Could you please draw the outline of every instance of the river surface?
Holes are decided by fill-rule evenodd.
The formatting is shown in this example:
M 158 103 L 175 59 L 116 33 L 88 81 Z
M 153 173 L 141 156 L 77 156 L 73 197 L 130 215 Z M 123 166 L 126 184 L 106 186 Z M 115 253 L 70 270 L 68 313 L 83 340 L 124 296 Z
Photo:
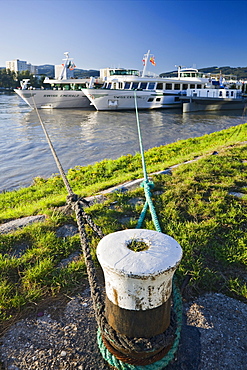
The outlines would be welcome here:
M 97 112 L 93 108 L 86 110 L 61 109 L 49 110 L 39 110 L 40 116 L 44 124 L 62 165 L 65 171 L 78 165 L 83 166 L 108 158 L 115 159 L 122 155 L 139 153 L 139 145 L 135 112 Z M 57 168 L 36 112 L 30 108 L 14 93 L 0 93 L 0 124 L 1 128 L 0 145 L 0 192 L 28 186 L 32 183 L 33 178 L 38 176 L 47 178 L 58 172 Z M 139 116 L 144 150 L 157 146 L 164 145 L 182 139 L 200 136 L 217 131 L 246 122 L 247 118 L 241 111 L 230 111 L 222 113 L 183 113 L 173 110 L 156 110 L 152 111 L 140 111 Z

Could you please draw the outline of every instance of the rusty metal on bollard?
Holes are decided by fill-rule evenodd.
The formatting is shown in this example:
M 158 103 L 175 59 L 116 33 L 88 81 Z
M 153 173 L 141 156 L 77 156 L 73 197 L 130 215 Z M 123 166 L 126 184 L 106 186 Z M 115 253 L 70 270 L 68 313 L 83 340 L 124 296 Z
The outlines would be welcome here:
M 179 244 L 171 237 L 167 235 L 156 231 L 143 229 L 128 229 L 110 234 L 104 237 L 99 243 L 97 249 L 97 256 L 104 273 L 105 280 L 106 298 L 105 304 L 106 310 L 105 315 L 110 326 L 119 333 L 130 338 L 150 338 L 166 331 L 170 324 L 172 280 L 175 271 L 182 257 L 182 250 Z M 116 350 L 126 352 L 121 349 L 116 347 Z M 145 357 L 145 352 L 138 356 Z

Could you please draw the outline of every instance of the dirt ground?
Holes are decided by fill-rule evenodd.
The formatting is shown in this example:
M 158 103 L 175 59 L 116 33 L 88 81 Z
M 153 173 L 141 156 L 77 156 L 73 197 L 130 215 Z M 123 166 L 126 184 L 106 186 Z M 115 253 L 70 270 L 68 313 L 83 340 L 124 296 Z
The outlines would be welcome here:
M 110 368 L 101 355 L 96 339 L 97 328 L 89 289 L 86 285 L 80 295 L 72 297 L 67 297 L 66 301 L 56 300 L 48 302 L 44 301 L 39 307 L 30 311 L 27 317 L 19 320 L 11 326 L 1 339 L 0 354 L 3 369 L 10 370 L 43 370 L 58 369 L 69 370 L 73 369 L 84 370 L 106 370 Z M 170 370 L 174 369 L 188 370 L 236 370 L 246 370 L 247 356 L 246 324 L 247 312 L 247 304 L 220 294 L 206 294 L 193 301 L 183 305 L 183 321 L 180 344 L 175 359 L 165 369 Z

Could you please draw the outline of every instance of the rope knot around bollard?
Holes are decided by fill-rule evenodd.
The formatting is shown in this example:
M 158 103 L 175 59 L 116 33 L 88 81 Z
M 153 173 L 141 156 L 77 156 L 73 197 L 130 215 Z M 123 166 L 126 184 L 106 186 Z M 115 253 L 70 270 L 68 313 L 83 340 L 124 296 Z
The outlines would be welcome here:
M 145 348 L 151 357 L 149 357 L 140 359 L 131 357 L 123 354 L 123 352 L 116 351 L 115 347 L 111 345 L 113 343 L 106 341 L 104 335 L 99 327 L 97 337 L 98 346 L 102 356 L 110 366 L 112 366 L 117 369 L 124 370 L 162 370 L 173 360 L 177 351 L 179 343 L 182 323 L 182 299 L 179 290 L 174 280 L 173 285 L 173 302 L 171 318 L 171 323 L 168 329 L 162 334 L 152 338 L 150 338 L 150 346 L 146 344 Z M 155 347 L 156 349 L 159 342 L 159 351 L 155 351 L 153 347 L 154 341 L 157 342 Z M 144 340 L 144 338 L 134 339 L 141 344 Z M 153 350 L 153 356 L 151 355 Z
M 129 229 L 106 235 L 99 243 L 96 251 L 99 262 L 104 272 L 106 293 L 105 302 L 105 318 L 107 322 L 107 330 L 100 330 L 100 336 L 98 336 L 98 344 L 103 357 L 107 360 L 109 364 L 119 369 L 139 369 L 138 366 L 149 366 L 145 369 L 162 369 L 165 363 L 173 358 L 178 346 L 181 327 L 181 310 L 178 306 L 182 303 L 177 296 L 177 291 L 172 282 L 175 271 L 182 257 L 182 250 L 179 244 L 171 237 L 162 233 L 152 230 L 141 229 L 137 230 Z M 140 251 L 131 250 L 127 247 L 132 239 L 144 242 L 149 247 Z M 111 331 L 110 327 L 115 336 L 111 336 Z M 159 366 L 162 360 L 162 367 Z

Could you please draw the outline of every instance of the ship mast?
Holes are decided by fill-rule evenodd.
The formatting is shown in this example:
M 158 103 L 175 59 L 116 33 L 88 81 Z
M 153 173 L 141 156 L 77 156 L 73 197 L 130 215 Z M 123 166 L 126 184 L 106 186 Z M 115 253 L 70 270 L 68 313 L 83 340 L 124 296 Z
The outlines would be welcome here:
M 149 59 L 150 54 L 150 50 L 148 50 L 147 54 L 144 55 L 143 60 L 144 65 L 142 75 L 143 78 L 145 76 L 147 67 L 147 63 Z
M 65 72 L 68 65 L 68 61 L 70 60 L 69 55 L 68 51 L 67 53 L 66 51 L 64 54 L 66 57 L 66 59 L 63 59 L 64 63 L 62 71 L 58 79 L 60 80 L 64 79 Z

